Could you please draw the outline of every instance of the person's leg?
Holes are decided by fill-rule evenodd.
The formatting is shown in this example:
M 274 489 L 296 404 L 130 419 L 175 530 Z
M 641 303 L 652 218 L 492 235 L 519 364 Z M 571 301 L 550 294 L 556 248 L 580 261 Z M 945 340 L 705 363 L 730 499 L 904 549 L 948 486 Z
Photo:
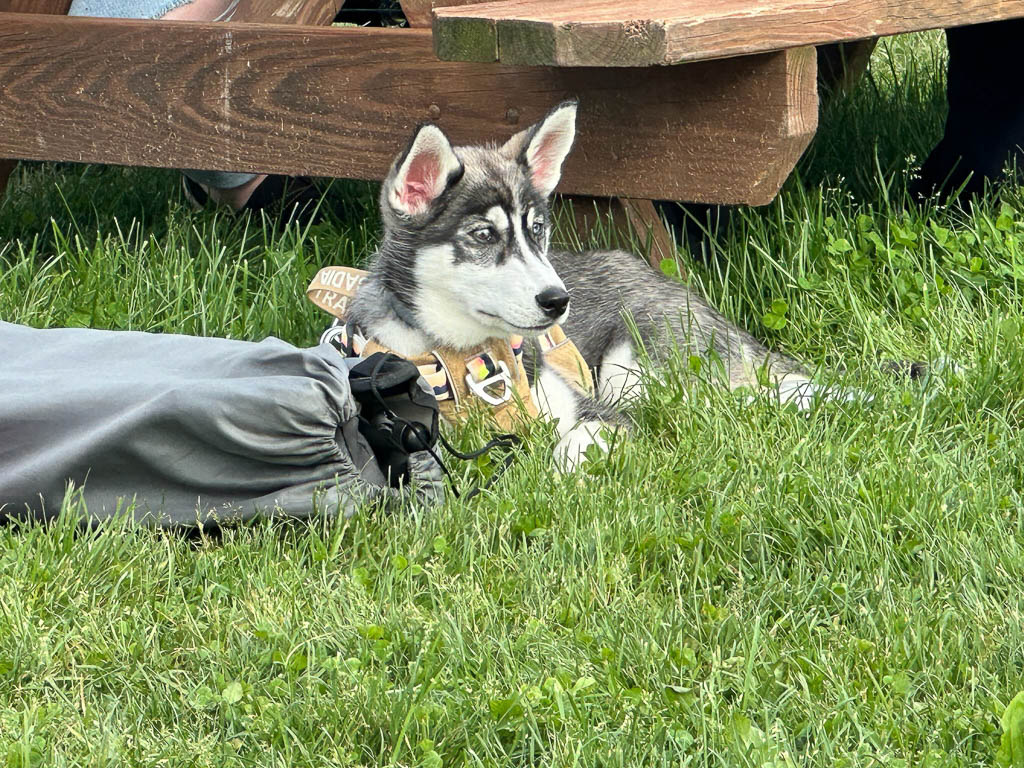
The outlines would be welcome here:
M 1024 161 L 1024 104 L 1015 92 L 1015 85 L 1024 75 L 1024 57 L 1018 47 L 1024 36 L 1024 18 L 945 30 L 949 52 L 947 92 L 949 107 L 944 136 L 924 163 L 916 191 L 926 195 L 937 189 L 948 193 L 964 185 L 963 198 L 983 191 L 985 182 L 998 179 L 1008 161 Z
M 219 21 L 229 21 L 239 0 L 193 0 L 189 2 L 184 2 L 159 17 L 166 20 Z
M 237 211 L 244 207 L 250 200 L 254 192 L 267 178 L 267 174 L 256 174 L 213 171 L 183 170 L 183 174 L 197 184 L 208 197 L 216 203 L 226 205 Z
M 83 16 L 107 18 L 148 18 L 153 19 L 160 18 L 177 8 L 188 4 L 190 0 L 72 0 L 68 13 L 69 16 Z

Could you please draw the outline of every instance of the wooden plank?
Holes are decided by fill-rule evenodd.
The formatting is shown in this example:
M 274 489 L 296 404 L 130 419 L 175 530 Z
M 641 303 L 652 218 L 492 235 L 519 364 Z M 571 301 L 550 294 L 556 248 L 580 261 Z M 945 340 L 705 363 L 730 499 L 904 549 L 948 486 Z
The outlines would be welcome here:
M 235 15 L 235 21 L 274 21 L 281 23 L 322 25 L 330 23 L 345 0 L 241 0 Z M 37 13 L 66 15 L 70 7 L 71 0 L 0 0 L 0 12 L 21 13 Z M 0 160 L 0 199 L 4 195 L 8 177 L 16 165 L 16 161 Z
M 0 0 L 0 13 L 7 12 L 18 13 L 66 14 L 71 4 L 71 0 Z
M 234 16 L 234 21 L 261 22 L 289 24 L 324 25 L 330 23 L 335 17 L 345 0 L 240 0 Z M 27 13 L 66 14 L 71 4 L 71 0 L 0 0 L 0 12 Z
M 566 3 L 547 0 L 501 0 L 464 7 L 435 9 L 435 47 L 440 58 L 479 61 L 496 60 L 510 65 L 595 66 L 652 66 L 746 55 L 801 46 L 848 41 L 905 32 L 965 25 L 1024 16 L 1024 0 L 615 0 L 575 0 Z
M 562 191 L 593 195 L 760 204 L 772 199 L 814 133 L 817 117 L 814 50 L 807 49 L 678 68 L 656 68 L 646 71 L 532 68 L 441 62 L 433 55 L 429 31 L 91 19 L 10 14 L 0 24 L 0 157 L 63 161 L 380 179 L 419 122 L 435 121 L 459 144 L 506 137 L 543 116 L 556 102 L 573 96 L 580 99 L 578 144 L 566 164 Z
M 66 14 L 70 6 L 71 0 L 0 0 L 0 13 L 21 13 Z M 4 198 L 9 178 L 18 164 L 16 160 L 0 159 L 0 201 Z
M 400 0 L 400 5 L 408 23 L 415 28 L 426 28 L 431 26 L 433 17 L 432 12 L 434 8 L 469 4 L 480 0 Z
M 258 22 L 318 26 L 331 24 L 345 0 L 241 0 L 233 17 L 234 22 Z

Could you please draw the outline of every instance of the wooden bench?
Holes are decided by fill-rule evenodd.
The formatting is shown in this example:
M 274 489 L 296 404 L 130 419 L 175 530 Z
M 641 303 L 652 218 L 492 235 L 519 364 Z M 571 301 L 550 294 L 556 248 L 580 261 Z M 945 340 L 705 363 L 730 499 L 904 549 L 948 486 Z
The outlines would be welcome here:
M 0 157 L 10 158 L 380 179 L 418 122 L 435 121 L 459 143 L 505 136 L 530 124 L 563 98 L 580 98 L 578 142 L 565 170 L 560 192 L 603 199 L 621 198 L 632 222 L 654 233 L 659 256 L 670 250 L 650 199 L 762 204 L 774 197 L 816 131 L 818 106 L 814 44 L 1024 15 L 1024 0 L 838 0 L 658 0 L 652 3 L 599 0 L 508 0 L 486 3 L 445 0 L 402 0 L 411 29 L 327 28 L 342 0 L 243 0 L 236 21 L 222 23 L 66 18 L 67 0 L 0 0 Z
M 578 0 L 555 2 L 548 0 L 502 0 L 462 6 L 437 8 L 434 28 L 436 52 L 443 59 L 577 67 L 648 67 L 718 59 L 916 31 L 959 26 L 1023 16 L 1024 4 L 1021 0 L 643 0 Z

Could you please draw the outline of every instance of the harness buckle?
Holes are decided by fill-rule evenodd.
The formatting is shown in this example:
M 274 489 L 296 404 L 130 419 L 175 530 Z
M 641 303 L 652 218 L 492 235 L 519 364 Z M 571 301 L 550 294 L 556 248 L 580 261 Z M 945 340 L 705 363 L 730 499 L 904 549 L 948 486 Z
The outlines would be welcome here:
M 512 378 L 505 361 L 498 360 L 497 364 L 499 371 L 491 376 L 479 382 L 475 381 L 470 373 L 465 376 L 466 384 L 471 391 L 487 403 L 493 406 L 499 406 L 511 400 L 513 396 Z M 503 392 L 499 395 L 491 395 L 486 389 L 499 383 L 503 384 Z

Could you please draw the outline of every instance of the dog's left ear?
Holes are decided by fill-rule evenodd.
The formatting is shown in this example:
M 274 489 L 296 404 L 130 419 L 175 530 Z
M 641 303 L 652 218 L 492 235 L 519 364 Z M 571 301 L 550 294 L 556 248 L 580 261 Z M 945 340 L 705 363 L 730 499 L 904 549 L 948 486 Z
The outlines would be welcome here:
M 512 137 L 502 149 L 517 153 L 518 158 L 529 170 L 533 186 L 546 197 L 552 194 L 560 179 L 563 162 L 571 150 L 575 136 L 575 126 L 578 102 L 567 101 L 558 105 L 539 123 Z

